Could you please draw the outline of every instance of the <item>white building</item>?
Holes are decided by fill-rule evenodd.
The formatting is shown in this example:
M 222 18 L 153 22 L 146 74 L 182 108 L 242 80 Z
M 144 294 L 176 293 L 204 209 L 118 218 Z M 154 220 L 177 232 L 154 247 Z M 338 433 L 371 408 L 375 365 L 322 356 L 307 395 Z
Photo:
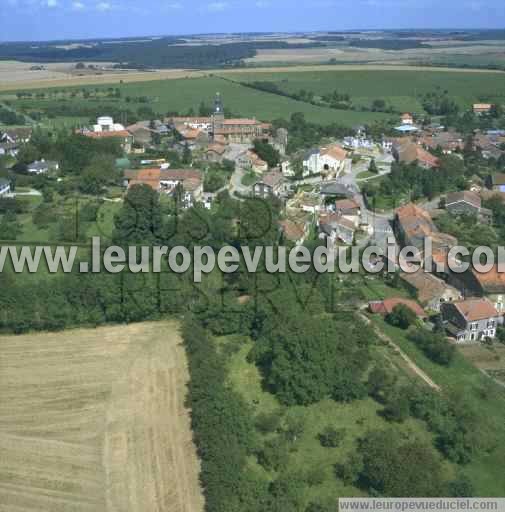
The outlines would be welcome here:
M 0 196 L 2 196 L 10 193 L 11 191 L 11 186 L 10 182 L 4 179 L 0 178 Z
M 59 165 L 57 162 L 47 161 L 43 160 L 33 162 L 27 166 L 27 171 L 32 174 L 44 174 L 52 170 L 59 170 Z
M 338 145 L 333 145 L 328 147 L 310 151 L 305 156 L 303 162 L 303 176 L 306 177 L 315 174 L 329 175 L 327 174 L 337 175 L 344 167 L 347 156 L 347 152 Z
M 97 123 L 93 126 L 93 130 L 95 133 L 108 132 L 115 132 L 124 131 L 125 127 L 121 124 L 115 123 L 112 117 L 108 116 L 102 116 L 97 119 Z

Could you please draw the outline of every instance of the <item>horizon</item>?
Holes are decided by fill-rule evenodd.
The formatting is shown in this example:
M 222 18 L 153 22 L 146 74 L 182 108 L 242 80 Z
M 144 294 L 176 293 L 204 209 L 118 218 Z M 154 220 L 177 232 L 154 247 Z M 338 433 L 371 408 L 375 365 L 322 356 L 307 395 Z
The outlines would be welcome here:
M 408 27 L 356 28 L 351 28 L 338 30 L 328 29 L 315 30 L 269 31 L 239 31 L 217 32 L 196 32 L 192 33 L 188 32 L 172 33 L 140 33 L 132 35 L 116 36 L 98 35 L 91 37 L 75 37 L 52 39 L 16 39 L 6 40 L 0 39 L 0 44 L 44 43 L 87 42 L 110 41 L 120 41 L 135 40 L 141 38 L 153 39 L 188 38 L 220 36 L 227 37 L 234 36 L 281 36 L 285 35 L 292 36 L 300 36 L 314 34 L 341 34 L 364 33 L 387 33 L 395 31 L 402 32 L 438 32 L 442 33 L 455 32 L 470 32 L 505 31 L 505 27 L 493 28 L 476 26 L 474 27 Z
M 286 0 L 257 0 L 253 2 L 242 0 L 199 0 L 190 5 L 181 0 L 167 0 L 161 3 L 147 0 L 141 6 L 130 0 L 6 0 L 0 4 L 1 42 L 44 42 L 98 39 L 117 39 L 137 37 L 164 37 L 150 34 L 161 34 L 171 36 L 215 34 L 296 33 L 398 30 L 495 30 L 505 29 L 505 11 L 500 0 L 472 0 L 461 2 L 448 0 L 441 5 L 433 0 L 358 0 L 352 4 L 342 3 L 336 0 L 318 0 L 306 5 L 292 5 Z

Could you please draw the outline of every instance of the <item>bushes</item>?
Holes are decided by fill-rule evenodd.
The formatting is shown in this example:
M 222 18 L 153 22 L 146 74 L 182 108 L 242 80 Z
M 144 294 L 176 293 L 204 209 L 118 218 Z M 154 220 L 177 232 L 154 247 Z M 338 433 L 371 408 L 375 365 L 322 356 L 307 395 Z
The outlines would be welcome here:
M 206 500 L 206 511 L 211 512 L 224 512 L 240 509 L 241 491 L 245 477 L 246 456 L 256 448 L 256 440 L 252 416 L 246 403 L 234 392 L 225 385 L 226 366 L 217 354 L 214 347 L 205 330 L 194 319 L 188 318 L 184 323 L 182 331 L 184 342 L 188 353 L 191 378 L 188 399 L 192 412 L 192 425 L 199 454 L 202 460 L 202 469 L 201 474 Z M 279 453 L 276 446 L 271 446 L 272 452 L 267 450 L 266 460 L 276 464 Z
M 331 426 L 327 426 L 318 436 L 320 442 L 323 447 L 331 448 L 335 448 L 339 446 L 345 437 L 346 433 L 345 429 L 340 429 L 338 430 Z
M 346 484 L 357 483 L 371 493 L 376 493 L 381 496 L 402 497 L 429 497 L 444 496 L 446 492 L 446 486 L 441 461 L 437 454 L 430 445 L 418 439 L 406 439 L 397 431 L 392 429 L 384 431 L 369 431 L 359 442 L 357 452 L 345 463 L 336 467 L 337 476 L 342 478 Z
M 390 324 L 394 326 L 405 330 L 416 322 L 417 316 L 410 308 L 403 304 L 399 304 L 394 307 L 392 312 L 387 315 L 385 319 Z
M 409 339 L 415 343 L 424 353 L 426 356 L 434 362 L 441 365 L 448 366 L 452 361 L 455 355 L 456 350 L 455 347 L 448 342 L 444 335 L 430 332 L 424 329 L 418 329 L 409 334 Z

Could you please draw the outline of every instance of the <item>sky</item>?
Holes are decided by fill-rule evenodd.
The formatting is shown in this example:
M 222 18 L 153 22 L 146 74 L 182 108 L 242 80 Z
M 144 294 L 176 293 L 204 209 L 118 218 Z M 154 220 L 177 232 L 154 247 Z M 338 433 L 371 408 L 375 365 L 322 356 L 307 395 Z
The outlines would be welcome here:
M 104 37 L 118 37 L 226 32 L 299 31 L 395 28 L 505 28 L 505 11 L 504 0 L 0 0 L 0 41 L 53 40 Z

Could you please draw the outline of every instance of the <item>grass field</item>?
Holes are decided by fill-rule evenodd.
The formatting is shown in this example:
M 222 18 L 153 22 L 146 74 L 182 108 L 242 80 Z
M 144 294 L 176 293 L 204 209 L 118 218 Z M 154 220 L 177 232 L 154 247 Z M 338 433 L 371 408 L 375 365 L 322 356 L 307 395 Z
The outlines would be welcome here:
M 122 96 L 121 101 L 101 97 L 84 99 L 81 94 L 74 98 L 66 98 L 61 93 L 52 97 L 17 100 L 12 93 L 4 93 L 0 98 L 11 100 L 13 108 L 27 112 L 35 110 L 43 111 L 52 105 L 58 105 L 63 101 L 67 104 L 83 105 L 102 108 L 106 113 L 107 105 L 117 108 L 137 110 L 143 104 L 126 102 L 126 97 L 137 98 L 143 96 L 149 97 L 148 106 L 161 116 L 169 112 L 185 113 L 192 107 L 197 113 L 201 100 L 211 107 L 216 92 L 220 92 L 227 108 L 238 115 L 254 117 L 267 121 L 279 118 L 289 118 L 294 112 L 303 112 L 308 120 L 324 124 L 336 122 L 351 125 L 388 118 L 385 114 L 333 110 L 329 108 L 319 107 L 264 92 L 253 90 L 220 78 L 214 76 L 203 78 L 181 79 L 135 83 L 124 83 L 119 86 Z M 82 122 L 81 118 L 66 118 L 62 121 L 50 120 L 44 122 L 57 126 L 63 123 L 70 125 Z M 99 86 L 88 88 L 94 90 L 108 87 Z M 70 92 L 82 89 L 71 88 L 63 90 Z
M 246 82 L 259 81 L 272 81 L 281 89 L 289 93 L 295 93 L 301 90 L 312 91 L 318 96 L 337 90 L 341 93 L 350 94 L 355 104 L 366 106 L 370 106 L 374 99 L 384 99 L 391 105 L 400 110 L 419 112 L 423 110 L 419 99 L 421 95 L 434 91 L 436 87 L 449 91 L 449 95 L 457 101 L 461 107 L 469 108 L 476 101 L 505 101 L 505 74 L 489 73 L 472 73 L 458 72 L 450 73 L 443 71 L 421 72 L 406 69 L 391 71 L 370 70 L 356 71 L 336 71 L 288 73 L 274 72 L 236 73 L 232 76 L 234 80 Z
M 49 334 L 0 337 L 0 387 L 2 394 L 0 405 L 0 512 L 103 512 L 124 511 L 155 512 L 199 512 L 203 510 L 203 501 L 198 482 L 199 467 L 191 435 L 189 414 L 184 405 L 188 375 L 185 356 L 176 322 L 160 322 Z
M 474 101 L 505 101 L 505 73 L 436 70 L 432 68 L 421 72 L 421 68 L 366 69 L 355 66 L 346 70 L 333 70 L 326 66 L 292 69 L 229 71 L 203 77 L 157 80 L 116 84 L 121 91 L 121 99 L 107 98 L 102 94 L 95 98 L 84 98 L 80 93 L 82 89 L 103 91 L 109 87 L 104 85 L 53 89 L 46 90 L 46 98 L 19 99 L 11 92 L 0 93 L 0 101 L 9 100 L 15 109 L 25 112 L 39 110 L 43 111 L 51 106 L 65 104 L 83 105 L 107 112 L 107 106 L 134 111 L 143 104 L 135 102 L 126 102 L 126 98 L 148 97 L 148 104 L 159 116 L 172 111 L 186 113 L 191 107 L 196 113 L 202 100 L 210 107 L 215 93 L 220 91 L 224 99 L 225 106 L 238 115 L 255 117 L 266 121 L 278 118 L 288 118 L 293 112 L 303 112 L 308 120 L 324 124 L 337 122 L 351 126 L 376 120 L 391 119 L 391 115 L 381 113 L 339 110 L 315 106 L 288 98 L 244 87 L 235 82 L 272 81 L 287 93 L 296 93 L 303 89 L 321 95 L 337 90 L 351 95 L 354 105 L 367 109 L 375 99 L 383 99 L 397 110 L 423 113 L 421 101 L 423 95 L 436 89 L 447 90 L 463 109 L 468 109 Z M 72 126 L 87 121 L 81 117 L 58 117 L 54 119 L 44 119 L 43 124 L 55 126 Z M 70 92 L 78 93 L 73 99 Z M 231 80 L 222 80 L 221 76 Z
M 290 452 L 288 466 L 290 470 L 308 472 L 322 470 L 325 478 L 321 484 L 305 488 L 306 500 L 331 506 L 339 496 L 365 496 L 364 491 L 352 486 L 347 486 L 335 476 L 334 465 L 343 462 L 355 449 L 355 441 L 369 430 L 386 428 L 390 426 L 380 415 L 381 406 L 371 399 L 358 400 L 348 404 L 325 400 L 307 407 L 298 406 L 283 408 L 273 395 L 262 389 L 261 375 L 255 365 L 247 362 L 247 354 L 254 344 L 246 338 L 227 337 L 217 340 L 224 351 L 229 344 L 235 345 L 239 349 L 230 357 L 229 370 L 229 381 L 231 386 L 239 392 L 256 414 L 283 411 L 285 417 L 299 418 L 304 426 L 303 433 Z M 326 427 L 330 425 L 337 429 L 345 429 L 345 437 L 338 448 L 322 448 L 317 436 Z M 393 372 L 397 372 L 401 379 L 409 378 L 388 347 L 373 347 L 376 357 Z M 432 442 L 431 435 L 426 429 L 423 423 L 414 419 L 410 419 L 402 425 L 402 432 Z M 275 476 L 268 473 L 251 457 L 250 464 L 267 479 Z M 447 462 L 444 466 L 447 474 L 452 475 L 455 468 Z M 266 441 L 272 434 L 265 434 L 262 438 Z
M 459 351 L 452 364 L 448 367 L 441 366 L 432 362 L 410 341 L 405 337 L 406 332 L 390 326 L 378 317 L 373 317 L 373 323 L 393 339 L 404 352 L 444 390 L 457 390 L 471 400 L 481 416 L 487 419 L 493 426 L 498 436 L 495 447 L 491 454 L 482 454 L 477 457 L 465 468 L 465 472 L 471 479 L 474 484 L 479 496 L 502 496 L 505 488 L 505 473 L 503 469 L 505 465 L 505 431 L 503 427 L 505 423 L 505 392 L 484 375 L 467 359 Z

